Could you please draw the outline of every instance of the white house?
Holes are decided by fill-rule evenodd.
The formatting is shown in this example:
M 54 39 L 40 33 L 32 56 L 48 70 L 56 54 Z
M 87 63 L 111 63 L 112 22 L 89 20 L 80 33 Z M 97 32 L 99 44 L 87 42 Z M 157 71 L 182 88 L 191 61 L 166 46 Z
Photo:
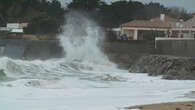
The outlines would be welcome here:
M 28 23 L 7 23 L 6 27 L 0 27 L 0 31 L 6 31 L 12 33 L 24 33 L 24 28 L 28 27 Z
M 165 37 L 182 38 L 194 38 L 195 36 L 195 16 L 191 19 L 185 22 L 184 21 L 175 19 L 165 15 L 166 14 L 161 14 L 160 17 L 154 18 L 150 20 L 136 20 L 123 24 L 120 26 L 122 35 L 124 34 L 131 39 L 136 40 L 141 40 L 148 39 L 148 37 L 151 37 L 151 34 L 159 34 L 154 36 L 155 37 Z

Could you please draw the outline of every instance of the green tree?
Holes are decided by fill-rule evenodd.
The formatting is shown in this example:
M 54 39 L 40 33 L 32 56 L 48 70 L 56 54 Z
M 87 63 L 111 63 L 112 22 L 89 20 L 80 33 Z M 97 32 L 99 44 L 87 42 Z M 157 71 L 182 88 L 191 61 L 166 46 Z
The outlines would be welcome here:
M 87 11 L 92 10 L 94 10 L 98 8 L 100 4 L 100 0 L 73 0 L 68 6 L 69 9 L 78 9 Z
M 124 1 L 116 1 L 118 2 L 114 2 L 111 4 L 110 5 L 106 4 L 105 3 L 100 6 L 100 12 L 102 17 L 101 20 L 102 21 L 105 23 L 102 23 L 107 25 L 105 26 L 114 27 L 112 26 L 116 27 L 123 23 L 130 21 L 134 19 L 141 19 L 140 15 L 142 15 L 141 9 L 142 10 L 144 10 L 144 5 L 140 2 Z

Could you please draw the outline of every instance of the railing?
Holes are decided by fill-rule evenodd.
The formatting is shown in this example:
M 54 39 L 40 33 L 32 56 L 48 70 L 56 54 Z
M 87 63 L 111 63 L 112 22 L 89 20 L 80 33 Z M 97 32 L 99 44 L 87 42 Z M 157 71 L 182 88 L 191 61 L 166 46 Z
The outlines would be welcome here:
M 158 40 L 195 40 L 195 38 L 173 38 L 161 37 L 157 37 L 156 36 L 155 41 Z

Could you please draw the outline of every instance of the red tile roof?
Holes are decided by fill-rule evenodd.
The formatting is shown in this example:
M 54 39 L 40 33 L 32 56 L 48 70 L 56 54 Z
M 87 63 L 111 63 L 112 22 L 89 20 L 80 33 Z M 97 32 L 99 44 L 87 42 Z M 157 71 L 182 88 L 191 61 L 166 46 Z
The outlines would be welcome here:
M 167 16 L 165 16 L 164 21 L 165 22 L 177 22 L 178 20 L 174 18 Z M 156 17 L 158 18 L 154 18 L 149 21 L 160 22 L 161 22 L 160 17 Z
M 166 16 L 164 21 L 161 21 L 159 17 L 157 18 L 156 18 L 149 20 L 135 20 L 121 25 L 121 27 L 131 27 L 146 28 L 171 28 L 171 24 L 172 22 L 176 22 L 177 20 L 173 18 Z

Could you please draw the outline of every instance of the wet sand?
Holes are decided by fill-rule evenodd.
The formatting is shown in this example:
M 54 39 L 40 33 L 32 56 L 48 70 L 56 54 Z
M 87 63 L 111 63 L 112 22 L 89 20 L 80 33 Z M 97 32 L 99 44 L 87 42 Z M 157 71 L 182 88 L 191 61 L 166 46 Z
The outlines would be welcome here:
M 148 105 L 134 106 L 128 107 L 125 109 L 130 110 L 195 110 L 195 101 L 190 101 L 192 102 L 181 102 L 169 103 L 155 104 Z

